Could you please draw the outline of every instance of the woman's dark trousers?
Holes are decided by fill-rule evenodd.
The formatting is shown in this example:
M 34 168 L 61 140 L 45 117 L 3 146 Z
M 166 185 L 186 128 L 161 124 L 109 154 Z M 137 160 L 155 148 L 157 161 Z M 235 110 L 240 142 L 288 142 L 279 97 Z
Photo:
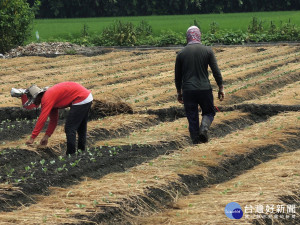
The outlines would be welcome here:
M 66 122 L 65 126 L 65 130 L 67 141 L 67 150 L 66 155 L 73 154 L 76 152 L 76 132 L 78 135 L 78 149 L 84 151 L 85 149 L 86 144 L 87 130 L 88 114 L 91 107 L 92 102 L 89 103 L 81 105 L 72 105 L 69 112 Z
M 213 98 L 212 89 L 208 90 L 191 90 L 183 91 L 183 97 L 185 112 L 188 120 L 189 126 L 190 137 L 191 137 L 193 143 L 196 144 L 203 142 L 207 142 L 208 137 L 207 136 L 207 131 L 213 120 L 215 115 L 215 108 Z M 202 111 L 202 119 L 201 126 L 199 126 L 199 112 L 198 107 L 199 105 Z M 202 136 L 206 136 L 205 138 Z

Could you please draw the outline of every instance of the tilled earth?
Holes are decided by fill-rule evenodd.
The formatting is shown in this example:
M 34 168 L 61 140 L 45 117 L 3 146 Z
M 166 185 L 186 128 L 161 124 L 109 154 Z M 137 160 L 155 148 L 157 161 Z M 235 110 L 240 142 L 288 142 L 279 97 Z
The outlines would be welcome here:
M 189 139 L 187 123 L 182 106 L 177 103 L 174 93 L 173 74 L 174 59 L 177 50 L 109 50 L 91 54 L 90 57 L 82 56 L 58 56 L 63 58 L 46 58 L 38 56 L 0 60 L 0 72 L 3 94 L 8 100 L 1 101 L 0 116 L 0 200 L 1 220 L 8 224 L 12 223 L 35 224 L 34 220 L 51 224 L 152 224 L 146 219 L 159 212 L 167 210 L 176 210 L 175 204 L 180 199 L 201 190 L 208 190 L 213 185 L 221 184 L 236 178 L 252 170 L 257 166 L 281 157 L 283 153 L 299 151 L 300 120 L 299 74 L 299 45 L 279 46 L 249 47 L 219 47 L 215 50 L 226 85 L 226 98 L 224 102 L 215 101 L 220 110 L 210 131 L 210 143 L 193 146 Z M 33 76 L 32 81 L 42 86 L 50 82 L 60 82 L 66 79 L 80 82 L 91 89 L 95 98 L 108 97 L 126 102 L 134 108 L 133 114 L 105 116 L 92 114 L 89 124 L 89 149 L 70 157 L 65 156 L 65 144 L 63 126 L 67 112 L 61 111 L 58 129 L 48 148 L 27 148 L 24 143 L 34 127 L 39 110 L 27 111 L 20 108 L 18 99 L 9 99 L 8 93 L 11 86 L 20 87 L 24 76 Z M 92 205 L 64 201 L 64 205 L 47 211 L 47 206 L 43 211 L 39 205 L 43 198 L 49 202 L 54 194 L 53 187 L 66 190 L 67 196 L 83 183 L 88 182 L 82 189 L 94 185 L 90 179 L 100 182 L 111 179 L 111 187 L 121 185 L 121 181 L 113 178 L 119 174 L 125 178 L 134 170 L 140 171 L 135 174 L 135 185 L 145 185 L 135 190 L 119 189 L 119 196 L 113 191 L 102 189 L 99 183 L 99 193 L 85 199 Z M 244 219 L 245 223 L 267 224 L 278 223 L 299 224 L 299 177 L 295 175 L 295 180 L 288 193 L 278 189 L 282 204 L 293 204 L 297 205 L 294 219 Z M 215 224 L 225 224 L 227 219 L 223 212 L 223 218 Z M 217 153 L 208 153 L 210 149 L 219 149 Z M 191 158 L 183 159 L 184 153 L 189 158 L 194 154 L 195 161 Z M 33 75 L 43 73 L 49 76 L 39 77 Z M 237 144 L 242 145 L 241 150 L 234 150 Z M 151 169 L 158 169 L 158 173 L 150 174 Z M 242 204 L 244 199 L 231 199 Z M 19 219 L 15 218 L 14 213 L 19 213 Z M 226 147 L 231 141 L 232 137 L 231 149 Z M 159 221 L 168 224 L 168 219 Z M 37 207 L 40 211 L 35 211 L 31 207 Z M 167 175 L 168 171 L 172 171 L 173 175 Z

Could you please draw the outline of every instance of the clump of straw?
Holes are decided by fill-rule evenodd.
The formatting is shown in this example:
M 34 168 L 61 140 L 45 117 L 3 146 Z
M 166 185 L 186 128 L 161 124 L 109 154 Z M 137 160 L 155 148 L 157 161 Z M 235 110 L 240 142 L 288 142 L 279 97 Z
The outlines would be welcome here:
M 128 104 L 124 102 L 119 101 L 117 102 L 111 102 L 104 100 L 100 100 L 94 99 L 92 105 L 90 115 L 92 118 L 96 118 L 108 116 L 111 116 L 124 113 L 131 114 L 133 113 L 133 108 Z

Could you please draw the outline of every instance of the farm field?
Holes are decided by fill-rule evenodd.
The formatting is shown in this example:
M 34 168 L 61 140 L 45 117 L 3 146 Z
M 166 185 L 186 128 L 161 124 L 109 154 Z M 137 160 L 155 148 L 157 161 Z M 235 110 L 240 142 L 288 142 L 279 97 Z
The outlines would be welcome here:
M 217 114 L 210 130 L 210 141 L 206 144 L 192 145 L 188 130 L 188 123 L 182 106 L 177 102 L 174 80 L 174 66 L 177 49 L 112 49 L 103 54 L 88 57 L 83 55 L 63 55 L 52 58 L 33 56 L 5 59 L 0 59 L 0 119 L 0 224 L 300 224 L 300 53 L 300 43 L 250 46 L 213 46 L 223 77 L 226 96 L 223 102 L 218 101 L 216 83 L 210 75 L 215 97 L 215 105 L 221 110 Z M 88 125 L 88 150 L 69 157 L 65 156 L 66 146 L 64 121 L 68 110 L 61 111 L 60 121 L 46 149 L 38 146 L 42 133 L 37 139 L 34 148 L 24 144 L 30 135 L 39 112 L 22 110 L 20 99 L 10 97 L 10 88 L 25 88 L 34 83 L 41 87 L 50 86 L 63 81 L 76 81 L 92 91 L 94 99 L 105 103 L 105 116 L 93 107 Z M 240 220 L 229 219 L 223 211 L 229 202 L 238 202 L 244 214 Z M 133 110 L 124 110 L 123 105 L 129 105 Z
M 230 30 L 235 31 L 239 30 L 246 31 L 253 17 L 255 17 L 262 21 L 264 27 L 269 27 L 271 21 L 278 26 L 282 23 L 288 23 L 289 21 L 293 24 L 300 24 L 299 11 L 281 11 L 277 12 L 262 12 L 240 13 L 205 14 L 183 15 L 153 16 L 116 17 L 81 18 L 69 19 L 35 19 L 31 38 L 28 43 L 37 41 L 35 32 L 38 31 L 41 41 L 65 40 L 70 40 L 81 35 L 84 25 L 88 27 L 89 34 L 100 34 L 104 28 L 108 27 L 116 21 L 132 22 L 136 26 L 142 21 L 146 21 L 153 29 L 154 36 L 157 36 L 163 32 L 171 30 L 175 32 L 184 34 L 187 28 L 194 23 L 195 19 L 200 26 L 202 33 L 208 33 L 210 30 L 210 24 L 213 22 L 217 23 L 221 30 Z

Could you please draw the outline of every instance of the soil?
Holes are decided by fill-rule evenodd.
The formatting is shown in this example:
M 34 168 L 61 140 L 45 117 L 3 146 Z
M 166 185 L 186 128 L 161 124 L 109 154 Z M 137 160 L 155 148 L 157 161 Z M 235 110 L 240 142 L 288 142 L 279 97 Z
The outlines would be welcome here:
M 112 49 L 110 48 L 96 47 L 86 47 L 73 44 L 66 42 L 60 42 L 48 43 L 44 42 L 42 43 L 33 43 L 29 44 L 26 46 L 20 46 L 16 48 L 11 50 L 7 53 L 3 55 L 3 58 L 9 58 L 31 56 L 55 57 L 62 55 L 73 54 L 81 54 L 87 56 L 93 56 L 101 54 L 104 54 L 112 51 Z
M 28 206 L 35 203 L 35 194 L 47 195 L 51 194 L 50 187 L 67 187 L 80 182 L 86 177 L 98 179 L 108 174 L 123 171 L 164 154 L 171 154 L 183 147 L 173 140 L 155 145 L 144 145 L 138 144 L 118 146 L 93 146 L 95 142 L 116 137 L 124 137 L 141 128 L 137 126 L 131 129 L 119 128 L 113 132 L 103 129 L 95 129 L 89 141 L 91 145 L 88 150 L 69 157 L 56 155 L 50 148 L 40 149 L 36 151 L 29 151 L 20 147 L 12 148 L 6 148 L 0 152 L 0 184 L 12 184 L 13 187 L 0 187 L 0 212 L 14 211 L 17 206 Z M 165 190 L 172 190 L 180 195 L 187 195 L 210 185 L 220 183 L 232 179 L 257 165 L 276 158 L 281 153 L 287 151 L 295 151 L 299 149 L 300 143 L 300 138 L 291 138 L 277 145 L 273 144 L 258 148 L 246 155 L 239 155 L 223 161 L 218 167 L 209 167 L 209 174 L 205 178 L 201 175 L 180 175 L 180 182 L 184 185 L 180 185 L 176 182 L 169 183 Z M 218 106 L 221 112 L 227 112 L 240 111 L 249 113 L 234 120 L 223 120 L 221 124 L 212 127 L 209 134 L 211 138 L 224 137 L 233 132 L 267 120 L 276 115 L 283 112 L 300 112 L 300 105 L 262 104 L 243 104 L 244 100 L 254 99 L 269 93 L 270 89 L 280 88 L 299 79 L 299 73 L 293 73 L 290 77 L 264 83 L 259 86 L 259 90 L 248 93 L 242 96 L 231 94 L 230 104 Z M 118 203 L 121 207 L 104 207 L 101 213 L 94 213 L 90 216 L 83 214 L 77 214 L 75 218 L 86 219 L 97 223 L 116 224 L 130 224 L 130 218 L 140 214 L 144 211 L 149 211 L 150 206 L 161 209 L 171 207 L 174 197 L 168 192 L 164 191 L 160 188 L 153 187 L 146 190 L 145 196 L 137 196 L 125 199 Z M 22 136 L 30 135 L 40 111 L 36 110 L 24 110 L 18 107 L 2 107 L 0 111 L 0 143 L 5 147 L 5 142 L 17 140 Z M 97 48 L 85 48 L 77 46 L 62 48 L 53 53 L 46 50 L 41 52 L 30 46 L 24 49 L 20 48 L 5 56 L 9 58 L 19 56 L 35 55 L 49 57 L 54 57 L 75 50 L 76 54 L 83 54 L 87 56 L 101 55 L 113 51 L 113 49 Z M 153 123 L 157 124 L 175 121 L 186 116 L 182 106 L 176 106 L 163 109 L 134 111 L 124 112 L 111 109 L 111 116 L 120 113 L 135 113 L 158 116 L 158 121 Z M 91 112 L 90 120 L 95 120 L 110 115 L 109 109 L 104 114 Z M 69 110 L 61 110 L 59 123 L 63 125 Z M 290 204 L 296 203 L 294 199 L 289 196 L 282 196 L 282 200 Z M 56 48 L 57 46 L 44 44 L 40 48 Z M 186 136 L 187 143 L 185 147 L 192 145 L 190 138 Z M 290 224 L 299 224 L 299 216 L 296 220 L 292 220 Z M 257 49 L 258 52 L 263 52 L 267 49 L 263 47 Z M 293 135 L 300 136 L 300 131 L 295 131 Z M 65 149 L 64 143 L 58 147 Z M 266 225 L 273 222 L 265 220 Z M 137 51 L 136 55 L 143 54 Z M 247 75 L 251 77 L 255 73 Z M 124 213 L 128 217 L 124 219 Z M 228 80 L 229 84 L 234 81 Z M 259 220 L 254 223 L 260 224 Z
M 53 153 L 51 155 L 51 149 L 40 149 L 38 153 L 22 149 L 6 149 L 1 153 L 0 164 L 0 183 L 5 183 L 20 180 L 16 187 L 20 188 L 24 194 L 17 192 L 13 194 L 5 195 L 0 200 L 0 211 L 11 211 L 13 206 L 27 205 L 33 203 L 31 196 L 35 194 L 49 194 L 48 186 L 60 186 L 65 187 L 81 181 L 85 177 L 100 178 L 109 173 L 116 172 L 120 172 L 163 154 L 168 154 L 176 150 L 179 145 L 171 141 L 161 146 L 129 145 L 115 148 L 104 146 L 100 148 L 94 147 L 75 156 L 60 158 Z M 283 111 L 296 111 L 300 109 L 299 105 L 296 106 L 244 104 L 221 108 L 222 111 L 240 110 L 251 113 L 233 121 L 223 121 L 221 125 L 216 126 L 211 129 L 211 138 L 218 137 L 222 137 L 232 132 L 265 120 Z M 21 121 L 5 121 L 2 126 L 10 126 L 15 125 L 14 129 L 3 132 L 1 136 L 2 140 L 14 140 L 20 134 L 27 134 L 29 135 L 34 125 L 33 121 L 27 120 Z M 237 158 L 229 162 L 224 162 L 223 169 L 231 165 L 228 169 L 227 173 L 237 174 L 242 168 L 234 168 L 237 162 L 239 167 L 242 162 L 244 169 L 247 164 L 251 167 L 263 160 L 263 156 L 256 155 L 262 150 L 258 151 L 242 159 Z M 172 121 L 185 116 L 182 108 L 173 108 L 161 110 L 149 110 L 148 114 L 155 114 L 159 116 L 161 122 Z M 195 190 L 201 188 L 198 184 L 200 178 L 187 177 L 182 176 L 183 182 L 188 186 L 190 190 Z M 108 133 L 104 134 L 102 130 L 98 130 L 90 142 L 94 142 L 101 139 L 112 138 L 112 134 Z M 277 151 L 281 151 L 280 146 L 272 146 L 264 150 L 265 154 L 270 149 L 272 149 L 272 154 L 266 154 L 268 159 L 272 159 Z M 211 168 L 212 174 L 215 174 L 217 180 L 228 179 L 233 175 L 224 176 L 222 179 L 216 175 L 225 171 L 218 171 L 218 168 Z M 119 136 L 125 136 L 129 132 L 125 130 L 119 130 Z M 293 144 L 296 140 L 292 140 L 285 145 L 289 146 Z M 165 198 L 160 193 L 155 198 Z M 216 182 L 216 179 L 206 184 Z M 25 167 L 31 167 L 27 171 Z M 13 173 L 9 173 L 13 167 Z M 26 181 L 21 180 L 26 177 Z M 59 123 L 63 123 L 62 119 Z
M 172 183 L 164 189 L 167 190 L 176 190 L 173 192 L 184 196 L 197 191 L 210 185 L 221 183 L 227 181 L 260 164 L 276 158 L 281 153 L 286 152 L 286 147 L 291 151 L 297 151 L 300 144 L 300 139 L 291 139 L 280 144 L 283 145 L 270 145 L 266 147 L 258 148 L 248 155 L 241 155 L 223 162 L 217 167 L 213 167 L 209 168 L 209 172 L 207 177 L 200 176 L 181 175 L 181 180 L 185 187 L 181 186 L 176 183 Z M 77 215 L 76 218 L 85 219 L 95 222 L 103 222 L 109 224 L 130 224 L 130 222 L 124 222 L 124 210 L 127 216 L 130 215 L 133 217 L 141 213 L 146 209 L 152 208 L 157 210 L 158 205 L 161 206 L 168 206 L 173 202 L 174 196 L 170 195 L 170 191 L 164 191 L 160 188 L 152 188 L 147 190 L 146 197 L 142 196 L 138 196 L 134 199 L 126 200 L 129 202 L 120 202 L 121 208 L 111 207 L 106 207 L 104 213 L 93 215 L 92 217 L 88 217 L 85 215 Z M 295 199 L 291 199 L 288 195 L 282 198 L 290 199 L 289 204 L 296 204 Z M 291 224 L 298 224 L 299 219 L 291 221 Z M 272 224 L 270 221 L 266 220 L 267 224 Z M 91 224 L 90 222 L 82 224 Z M 299 133 L 296 135 L 300 135 L 300 131 Z M 163 208 L 159 209 L 163 211 Z

